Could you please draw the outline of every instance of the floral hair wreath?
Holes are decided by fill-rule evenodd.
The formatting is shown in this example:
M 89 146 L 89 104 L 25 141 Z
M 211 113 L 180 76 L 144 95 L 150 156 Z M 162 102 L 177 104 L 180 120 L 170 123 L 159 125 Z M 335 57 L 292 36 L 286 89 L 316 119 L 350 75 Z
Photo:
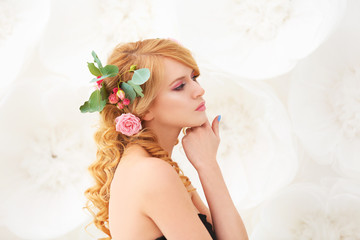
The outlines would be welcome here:
M 114 77 L 119 74 L 119 70 L 117 66 L 113 65 L 109 65 L 103 66 L 96 53 L 92 50 L 92 55 L 94 59 L 94 63 L 88 63 L 88 67 L 92 75 L 97 76 L 90 81 L 91 83 L 96 82 L 95 89 L 90 96 L 89 100 L 84 103 L 80 108 L 81 113 L 92 112 L 101 112 L 107 103 L 113 104 L 117 106 L 117 108 L 122 109 L 134 101 L 137 96 L 143 97 L 142 88 L 139 86 L 143 84 L 150 78 L 150 70 L 147 68 L 136 69 L 136 65 L 132 65 L 127 72 L 133 72 L 132 79 L 126 82 L 121 80 L 121 75 L 119 75 L 120 79 L 117 85 L 110 94 L 106 90 L 103 79 L 110 77 Z M 120 132 L 128 136 L 131 136 L 139 132 L 142 128 L 140 119 L 131 113 L 124 113 L 115 119 L 116 131 Z M 95 65 L 96 62 L 97 68 Z

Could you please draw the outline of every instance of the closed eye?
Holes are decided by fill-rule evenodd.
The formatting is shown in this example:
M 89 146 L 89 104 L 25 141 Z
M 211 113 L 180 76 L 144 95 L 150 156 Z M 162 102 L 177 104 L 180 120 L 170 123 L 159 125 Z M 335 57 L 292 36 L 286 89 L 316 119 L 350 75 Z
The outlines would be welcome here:
M 183 89 L 186 84 L 184 83 L 182 83 L 182 84 L 175 88 L 174 89 L 174 90 L 179 91 Z M 192 76 L 192 78 L 196 83 L 197 81 L 197 77 L 198 79 L 199 75 L 195 75 L 197 76 Z
M 185 85 L 183 82 L 181 85 L 176 88 L 173 89 L 177 91 L 182 90 Z

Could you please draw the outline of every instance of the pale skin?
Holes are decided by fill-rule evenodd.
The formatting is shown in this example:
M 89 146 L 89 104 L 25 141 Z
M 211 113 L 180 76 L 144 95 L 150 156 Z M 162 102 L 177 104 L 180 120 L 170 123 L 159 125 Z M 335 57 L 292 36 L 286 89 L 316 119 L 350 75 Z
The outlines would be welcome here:
M 220 142 L 219 131 L 219 123 L 216 115 L 211 125 L 204 111 L 194 111 L 203 101 L 204 90 L 194 78 L 192 69 L 170 58 L 164 58 L 165 78 L 161 89 L 154 103 L 144 118 L 147 127 L 152 128 L 158 137 L 160 146 L 171 155 L 174 146 L 183 127 L 190 127 L 183 138 L 182 143 L 186 156 L 198 173 L 209 208 L 204 203 L 196 191 L 187 192 L 193 187 L 191 185 L 186 189 L 179 176 L 169 164 L 163 160 L 153 157 L 138 145 L 133 145 L 127 148 L 116 170 L 111 186 L 110 194 L 109 213 L 110 230 L 114 240 L 135 240 L 142 239 L 153 240 L 163 235 L 170 240 L 212 240 L 211 236 L 199 218 L 198 213 L 205 214 L 214 228 L 218 240 L 244 240 L 248 239 L 247 233 L 241 217 L 237 211 L 228 191 L 216 158 L 217 149 Z

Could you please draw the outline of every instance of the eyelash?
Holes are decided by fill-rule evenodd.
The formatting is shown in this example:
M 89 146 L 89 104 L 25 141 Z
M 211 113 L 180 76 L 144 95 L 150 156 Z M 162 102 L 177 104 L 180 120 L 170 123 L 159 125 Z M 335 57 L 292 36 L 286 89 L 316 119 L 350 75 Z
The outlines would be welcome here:
M 182 90 L 185 85 L 185 83 L 182 83 L 182 84 L 173 90 L 178 91 Z M 198 76 L 199 78 L 199 75 L 195 75 L 197 76 L 193 76 L 192 79 L 197 82 L 197 80 L 196 80 Z

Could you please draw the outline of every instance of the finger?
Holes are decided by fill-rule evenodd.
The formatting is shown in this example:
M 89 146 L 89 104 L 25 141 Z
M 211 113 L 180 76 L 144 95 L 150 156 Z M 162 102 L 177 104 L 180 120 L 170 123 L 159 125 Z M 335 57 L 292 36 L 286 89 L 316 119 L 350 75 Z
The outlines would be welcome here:
M 219 137 L 219 115 L 215 117 L 212 123 L 212 129 L 216 136 Z

